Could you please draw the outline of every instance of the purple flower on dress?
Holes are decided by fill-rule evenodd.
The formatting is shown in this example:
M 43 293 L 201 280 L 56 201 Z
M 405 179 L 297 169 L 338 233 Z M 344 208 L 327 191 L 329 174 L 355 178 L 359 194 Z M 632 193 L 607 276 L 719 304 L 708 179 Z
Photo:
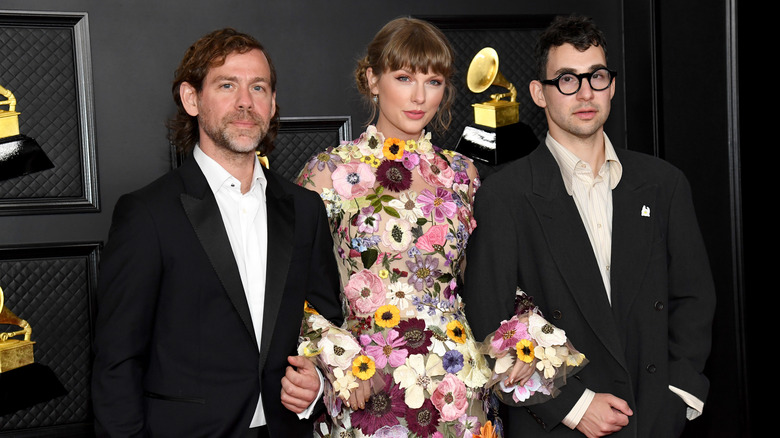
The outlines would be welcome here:
M 392 426 L 400 424 L 398 418 L 404 417 L 406 411 L 406 407 L 404 399 L 404 392 L 399 385 L 394 383 L 392 375 L 388 374 L 384 376 L 384 388 L 371 395 L 365 406 L 365 409 L 354 411 L 350 415 L 352 426 L 360 428 L 364 435 L 371 435 L 384 426 Z
M 457 206 L 453 200 L 451 193 L 442 187 L 437 187 L 435 196 L 430 190 L 426 189 L 421 192 L 417 199 L 421 205 L 422 211 L 425 215 L 434 214 L 434 220 L 438 223 L 444 222 L 448 218 L 454 218 L 457 214 Z
M 410 152 L 405 150 L 403 156 L 400 160 L 406 169 L 412 170 L 418 165 L 420 161 L 419 156 L 417 153 Z
M 441 272 L 438 268 L 438 259 L 431 256 L 416 256 L 414 262 L 410 261 L 406 261 L 407 266 L 411 272 L 411 274 L 408 279 L 408 283 L 413 286 L 419 291 L 426 287 L 432 287 L 436 278 L 440 276 Z
M 381 217 L 378 213 L 374 213 L 374 207 L 369 206 L 362 209 L 357 218 L 358 230 L 361 233 L 371 234 L 376 232 L 378 230 Z
M 407 320 L 402 320 L 396 328 L 404 339 L 406 343 L 406 348 L 409 355 L 416 354 L 427 354 L 429 346 L 432 344 L 431 339 L 432 333 L 428 330 L 425 329 L 426 325 L 424 321 L 416 318 L 411 318 Z
M 318 171 L 323 171 L 326 166 L 327 166 L 330 172 L 334 172 L 338 164 L 341 164 L 342 160 L 337 154 L 330 153 L 329 151 L 323 151 L 312 157 L 308 165 L 308 169 L 311 170 L 316 167 Z
M 394 192 L 401 192 L 410 188 L 412 180 L 412 175 L 410 170 L 403 166 L 403 164 L 399 162 L 388 160 L 384 160 L 376 170 L 376 181 L 383 187 Z
M 363 344 L 365 353 L 373 358 L 377 368 L 383 368 L 389 363 L 391 367 L 395 368 L 404 364 L 408 353 L 406 349 L 400 348 L 404 346 L 406 342 L 402 335 L 394 329 L 388 332 L 386 339 L 380 331 L 369 336 L 367 335 L 361 335 L 361 344 Z M 373 340 L 374 345 L 370 345 Z
M 439 423 L 440 415 L 436 408 L 430 400 L 431 399 L 426 399 L 420 408 L 407 410 L 405 418 L 410 431 L 421 437 L 427 437 L 436 432 L 436 429 Z
M 464 361 L 463 354 L 457 350 L 448 350 L 442 358 L 442 363 L 445 370 L 449 373 L 454 374 L 461 370 L 463 366 Z

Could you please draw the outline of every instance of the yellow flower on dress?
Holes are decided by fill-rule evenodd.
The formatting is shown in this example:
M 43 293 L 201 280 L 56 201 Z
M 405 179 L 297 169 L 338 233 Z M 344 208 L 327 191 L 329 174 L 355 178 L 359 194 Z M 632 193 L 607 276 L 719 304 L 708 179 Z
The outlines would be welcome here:
M 406 142 L 405 149 L 410 152 L 412 152 L 416 151 L 417 147 L 417 142 L 414 140 L 407 140 Z
M 397 138 L 389 138 L 385 140 L 383 148 L 383 153 L 386 158 L 390 160 L 396 160 L 402 158 L 404 153 L 406 143 Z
M 456 342 L 460 343 L 464 343 L 466 339 L 466 333 L 462 323 L 456 320 L 452 320 L 447 325 L 447 334 L 450 339 Z
M 392 304 L 379 307 L 375 313 L 375 321 L 378 326 L 385 328 L 391 328 L 397 326 L 400 322 L 400 312 L 399 308 Z
M 375 373 L 375 365 L 374 361 L 371 357 L 364 355 L 360 355 L 353 360 L 352 367 L 352 374 L 358 378 L 362 380 L 367 380 L 371 378 Z
M 378 274 L 380 278 L 385 279 L 389 277 L 389 271 L 386 269 L 381 269 Z
M 370 165 L 375 168 L 376 168 L 381 164 L 381 160 L 380 160 L 376 157 L 373 155 L 364 155 L 360 160 L 365 163 Z
M 563 362 L 561 358 L 557 356 L 557 350 L 553 347 L 548 347 L 536 346 L 534 353 L 538 361 L 536 365 L 538 370 L 543 372 L 545 380 L 554 377 L 557 368 L 561 366 Z
M 311 306 L 309 302 L 305 300 L 304 305 L 304 311 L 305 313 L 314 314 L 319 314 L 315 308 Z
M 524 362 L 531 363 L 534 359 L 534 345 L 530 340 L 526 339 L 521 339 L 516 345 L 517 357 Z

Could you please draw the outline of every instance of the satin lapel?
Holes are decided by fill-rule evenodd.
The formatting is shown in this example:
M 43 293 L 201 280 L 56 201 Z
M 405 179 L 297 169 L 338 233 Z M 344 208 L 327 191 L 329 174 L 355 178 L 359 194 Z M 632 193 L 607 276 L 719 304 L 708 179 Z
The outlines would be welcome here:
M 605 345 L 618 360 L 623 363 L 619 338 L 607 296 L 590 241 L 572 197 L 566 192 L 557 163 L 544 144 L 531 155 L 534 187 L 533 194 L 529 194 L 529 201 L 535 211 L 551 253 L 560 273 L 568 287 L 571 294 L 589 324 Z M 542 309 L 544 313 L 552 309 Z
M 623 167 L 623 177 L 612 193 L 613 200 L 612 249 L 611 275 L 613 310 L 620 327 L 625 326 L 625 319 L 628 315 L 643 282 L 652 249 L 654 222 L 653 217 L 656 195 L 656 186 L 644 184 L 645 179 L 641 175 L 642 169 L 631 168 L 632 162 L 621 155 L 620 159 Z
M 260 352 L 260 365 L 263 366 L 268 355 L 269 349 L 286 285 L 287 278 L 293 249 L 295 224 L 295 210 L 293 198 L 284 191 L 275 174 L 265 170 L 266 177 L 268 181 L 266 195 L 268 234 L 266 283 L 264 308 L 263 327 Z
M 256 338 L 248 305 L 238 269 L 235 260 L 216 200 L 195 160 L 190 158 L 183 163 L 180 169 L 187 191 L 180 196 L 183 207 L 189 220 L 192 225 L 201 244 L 225 290 L 250 334 L 252 339 Z

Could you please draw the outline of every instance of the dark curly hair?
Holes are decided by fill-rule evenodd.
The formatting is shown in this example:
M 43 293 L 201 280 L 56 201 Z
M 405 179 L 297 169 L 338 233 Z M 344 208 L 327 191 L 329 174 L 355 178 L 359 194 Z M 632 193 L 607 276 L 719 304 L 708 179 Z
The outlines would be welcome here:
M 593 46 L 602 47 L 606 59 L 607 53 L 607 46 L 606 39 L 601 31 L 589 17 L 577 16 L 557 16 L 539 37 L 535 50 L 535 57 L 538 80 L 545 80 L 547 64 L 550 50 L 555 47 L 568 43 L 580 51 L 584 51 Z
M 276 92 L 276 72 L 273 64 L 268 54 L 262 45 L 254 38 L 230 28 L 226 28 L 211 32 L 198 40 L 187 50 L 180 64 L 176 70 L 172 88 L 172 94 L 177 107 L 177 114 L 167 122 L 169 141 L 174 145 L 179 153 L 184 154 L 190 153 L 199 140 L 199 128 L 197 118 L 189 115 L 184 108 L 179 92 L 181 84 L 186 82 L 193 86 L 199 94 L 202 89 L 203 81 L 211 68 L 219 66 L 223 64 L 227 56 L 233 53 L 245 53 L 255 49 L 262 51 L 265 55 L 270 68 L 270 84 L 272 92 Z M 270 121 L 267 135 L 263 138 L 257 148 L 261 155 L 268 155 L 274 148 L 273 142 L 278 132 L 280 121 L 278 104 Z

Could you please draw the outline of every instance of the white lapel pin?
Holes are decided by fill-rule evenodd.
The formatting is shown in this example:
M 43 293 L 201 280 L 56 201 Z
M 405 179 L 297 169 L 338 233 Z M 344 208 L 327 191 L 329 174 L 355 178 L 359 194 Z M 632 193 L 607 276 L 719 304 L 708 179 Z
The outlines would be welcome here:
M 648 206 L 644 205 L 643 206 L 641 212 L 641 216 L 646 217 L 650 217 L 650 209 Z

